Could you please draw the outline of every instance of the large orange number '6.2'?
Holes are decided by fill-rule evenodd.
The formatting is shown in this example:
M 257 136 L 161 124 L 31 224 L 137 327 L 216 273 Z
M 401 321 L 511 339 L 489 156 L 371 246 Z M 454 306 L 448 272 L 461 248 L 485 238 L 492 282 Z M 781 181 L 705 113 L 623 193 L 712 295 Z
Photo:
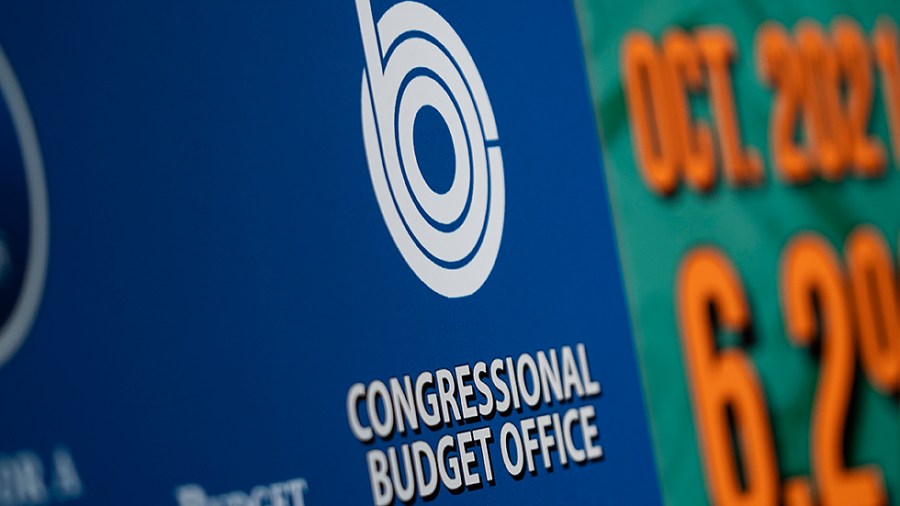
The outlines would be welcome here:
M 751 318 L 744 289 L 738 276 L 723 254 L 703 246 L 688 253 L 680 268 L 677 290 L 680 328 L 710 497 L 715 505 L 775 505 L 781 501 L 788 506 L 880 506 L 888 501 L 881 473 L 877 466 L 847 467 L 844 452 L 846 421 L 853 389 L 857 344 L 854 338 L 854 308 L 859 321 L 859 345 L 865 370 L 879 391 L 895 391 L 900 380 L 900 325 L 895 312 L 898 299 L 888 247 L 873 228 L 860 226 L 850 236 L 845 247 L 850 271 L 849 281 L 833 248 L 820 236 L 802 232 L 789 243 L 781 259 L 780 285 L 785 331 L 791 343 L 806 348 L 820 341 L 820 371 L 811 422 L 810 439 L 811 478 L 793 477 L 780 484 L 765 396 L 751 362 L 742 348 L 717 349 L 716 331 L 742 332 L 750 326 Z

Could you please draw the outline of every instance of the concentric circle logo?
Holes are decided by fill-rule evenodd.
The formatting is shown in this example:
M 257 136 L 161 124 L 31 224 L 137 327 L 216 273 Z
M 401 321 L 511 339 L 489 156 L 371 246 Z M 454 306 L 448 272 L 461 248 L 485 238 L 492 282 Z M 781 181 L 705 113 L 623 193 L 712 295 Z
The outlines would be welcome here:
M 477 291 L 489 276 L 498 254 L 503 228 L 505 201 L 503 167 L 494 115 L 482 79 L 465 45 L 450 24 L 434 10 L 420 3 L 407 1 L 394 5 L 375 24 L 369 0 L 356 0 L 366 64 L 362 78 L 362 125 L 371 180 L 384 219 L 395 244 L 414 273 L 434 291 L 447 297 L 464 297 Z M 417 157 L 413 132 L 419 112 L 426 108 L 433 108 L 449 129 L 454 159 L 452 185 L 444 192 L 435 191 L 426 181 Z
M 0 366 L 6 363 L 19 348 L 28 334 L 40 303 L 44 286 L 49 246 L 49 226 L 47 197 L 42 160 L 32 118 L 17 78 L 4 52 L 0 47 L 0 148 Z

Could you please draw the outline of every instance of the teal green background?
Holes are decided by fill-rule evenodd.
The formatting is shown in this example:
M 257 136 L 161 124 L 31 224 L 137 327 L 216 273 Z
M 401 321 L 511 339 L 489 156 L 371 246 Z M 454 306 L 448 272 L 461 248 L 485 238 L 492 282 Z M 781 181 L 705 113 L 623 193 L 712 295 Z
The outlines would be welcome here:
M 810 351 L 792 346 L 785 338 L 777 288 L 779 257 L 790 238 L 802 230 L 818 232 L 841 252 L 847 235 L 858 224 L 870 224 L 882 231 L 895 257 L 900 218 L 900 178 L 897 172 L 896 150 L 891 146 L 879 75 L 870 131 L 884 142 L 890 159 L 884 178 L 864 181 L 851 176 L 836 184 L 818 180 L 803 186 L 784 185 L 773 171 L 768 144 L 768 123 L 774 92 L 760 79 L 754 64 L 753 44 L 756 31 L 764 21 L 775 20 L 790 28 L 801 18 L 813 18 L 828 27 L 836 15 L 845 14 L 858 21 L 868 37 L 880 13 L 900 20 L 900 3 L 888 1 L 850 2 L 832 1 L 635 1 L 577 0 L 594 102 L 605 153 L 605 164 L 632 320 L 653 433 L 658 470 L 666 503 L 674 506 L 709 503 L 676 322 L 674 293 L 677 268 L 687 252 L 699 244 L 713 245 L 727 255 L 741 276 L 751 307 L 756 340 L 746 351 L 756 368 L 767 399 L 781 478 L 810 475 L 809 449 L 810 415 L 818 377 L 818 362 Z M 668 27 L 689 29 L 709 25 L 725 26 L 734 36 L 739 49 L 732 73 L 743 141 L 761 151 L 765 167 L 765 180 L 758 188 L 736 189 L 724 180 L 720 168 L 716 185 L 708 194 L 700 194 L 684 184 L 669 198 L 652 193 L 641 179 L 635 159 L 618 55 L 625 35 L 632 30 L 643 30 L 658 40 Z M 846 437 L 847 465 L 877 464 L 883 472 L 891 504 L 900 505 L 900 421 L 897 400 L 874 390 L 857 363 L 856 383 Z M 695 117 L 711 122 L 705 96 L 691 97 Z

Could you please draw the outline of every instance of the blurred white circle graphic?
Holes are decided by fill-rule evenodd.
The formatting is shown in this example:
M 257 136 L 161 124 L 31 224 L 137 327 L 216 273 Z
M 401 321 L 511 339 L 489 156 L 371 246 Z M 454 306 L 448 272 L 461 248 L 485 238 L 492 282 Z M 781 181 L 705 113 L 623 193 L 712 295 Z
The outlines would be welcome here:
M 46 188 L 42 158 L 31 114 L 17 78 L 4 52 L 0 47 L 0 91 L 8 109 L 20 148 L 27 190 L 29 221 L 29 235 L 28 252 L 21 289 L 9 315 L 0 327 L 0 366 L 6 363 L 21 346 L 29 332 L 41 300 L 44 287 L 49 247 L 49 214 Z M 6 263 L 11 260 L 6 252 Z

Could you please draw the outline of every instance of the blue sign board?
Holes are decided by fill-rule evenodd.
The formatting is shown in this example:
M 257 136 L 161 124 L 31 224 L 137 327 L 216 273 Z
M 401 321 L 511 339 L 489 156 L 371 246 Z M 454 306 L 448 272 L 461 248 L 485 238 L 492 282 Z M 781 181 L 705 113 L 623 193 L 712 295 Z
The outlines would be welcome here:
M 260 505 L 379 504 L 657 504 L 659 500 L 649 434 L 615 249 L 598 142 L 574 11 L 567 3 L 359 0 L 355 2 L 27 2 L 8 6 L 0 20 L 0 90 L 0 284 L 0 504 Z

